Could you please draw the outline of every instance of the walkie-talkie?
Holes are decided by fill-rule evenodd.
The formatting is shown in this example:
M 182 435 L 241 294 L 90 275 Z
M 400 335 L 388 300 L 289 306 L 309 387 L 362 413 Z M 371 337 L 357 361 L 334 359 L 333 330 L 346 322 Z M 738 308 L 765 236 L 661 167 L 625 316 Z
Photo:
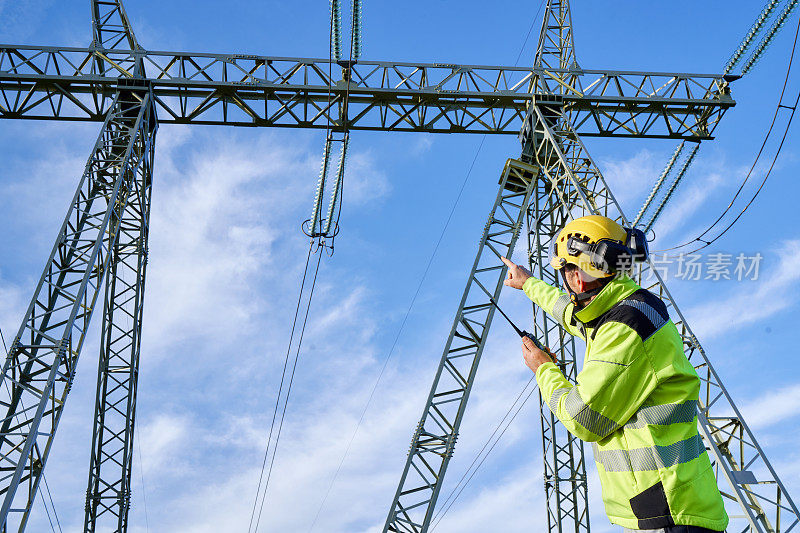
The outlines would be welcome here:
M 517 327 L 505 313 L 499 307 L 497 303 L 494 299 L 490 297 L 491 302 L 501 314 L 509 323 L 521 338 L 526 337 L 532 340 L 536 347 L 544 352 L 549 353 L 549 351 L 539 342 L 537 338 L 530 333 Z

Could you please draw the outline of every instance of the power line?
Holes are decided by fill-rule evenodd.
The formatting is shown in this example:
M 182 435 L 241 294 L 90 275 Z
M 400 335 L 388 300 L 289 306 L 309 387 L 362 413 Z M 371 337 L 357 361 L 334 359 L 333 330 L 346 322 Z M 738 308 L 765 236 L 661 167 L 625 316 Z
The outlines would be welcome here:
M 310 289 L 302 325 L 288 384 L 271 458 L 269 467 L 264 485 L 264 489 L 253 533 L 257 532 L 265 503 L 269 484 L 274 465 L 283 425 L 292 387 L 300 351 L 306 327 L 311 304 L 322 256 L 322 247 L 318 247 L 318 257 Z M 281 382 L 281 386 L 284 380 L 286 367 L 288 362 L 288 353 L 291 349 L 292 338 L 290 341 Z M 305 281 L 309 263 L 311 247 L 308 255 L 303 281 Z M 303 283 L 301 285 L 301 293 L 298 302 L 298 311 L 302 297 Z M 272 426 L 270 432 L 270 437 L 273 431 L 275 419 L 274 413 Z M 275 413 L 281 396 L 279 391 Z M 265 462 L 269 449 L 269 439 L 265 456 Z M 293 325 L 292 334 L 294 331 L 296 323 L 297 312 L 296 310 L 295 321 L 295 325 Z M 262 477 L 264 469 L 262 464 Z M 313 240 L 311 245 L 313 248 Z
M 483 446 L 478 452 L 473 460 L 467 468 L 462 476 L 456 484 L 442 504 L 442 508 L 449 508 L 448 503 L 453 504 L 450 501 L 465 479 L 470 473 L 473 467 L 496 434 L 517 403 L 521 398 L 527 389 L 535 379 L 535 374 L 525 385 L 502 418 L 497 424 L 494 430 L 487 439 Z M 438 522 L 438 517 L 444 514 L 440 511 L 433 516 L 432 521 Z
M 304 272 L 300 287 L 297 303 L 285 359 L 279 388 L 275 403 L 271 425 L 268 437 L 266 449 L 262 463 L 256 495 L 251 514 L 250 523 L 248 527 L 248 533 L 252 530 L 254 520 L 260 494 L 271 442 L 282 392 L 290 355 L 293 340 L 300 308 L 311 255 L 313 247 L 313 240 L 309 248 L 304 268 Z
M 135 444 L 139 461 L 139 466 L 140 480 L 142 488 L 142 492 L 144 512 L 145 517 L 146 531 L 149 532 L 149 520 L 147 504 L 146 492 L 144 474 L 144 466 L 141 451 L 141 442 L 138 425 L 134 425 L 134 430 L 136 434 L 136 439 Z
M 388 353 L 359 418 L 357 425 L 349 441 L 345 451 L 309 530 L 310 532 L 315 525 L 336 479 L 347 456 L 360 426 L 371 403 L 378 386 L 401 335 L 425 280 L 457 206 L 470 176 L 485 139 L 484 135 L 479 146 L 450 211 L 420 280 Z
M 658 251 L 664 252 L 679 249 L 697 242 L 703 242 L 702 237 L 712 229 L 728 212 L 748 181 L 766 145 L 776 121 L 778 113 L 782 107 L 782 102 L 793 60 L 797 39 L 796 33 L 781 95 L 773 118 L 753 165 L 724 211 L 702 234 L 688 242 Z M 726 74 L 735 66 L 752 43 L 774 10 L 781 0 L 769 0 L 759 14 L 748 32 L 729 60 L 724 70 Z M 776 21 L 770 28 L 765 36 L 747 61 L 742 71 L 742 75 L 747 74 L 763 54 L 796 6 L 798 0 L 788 0 L 786 5 Z M 643 210 L 649 207 L 650 197 L 642 207 Z

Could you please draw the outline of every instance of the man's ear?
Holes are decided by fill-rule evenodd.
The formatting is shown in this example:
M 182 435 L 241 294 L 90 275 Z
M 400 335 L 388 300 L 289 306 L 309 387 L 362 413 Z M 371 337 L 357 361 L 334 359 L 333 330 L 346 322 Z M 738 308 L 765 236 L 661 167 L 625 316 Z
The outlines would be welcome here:
M 587 283 L 580 274 L 577 270 L 573 271 L 575 284 L 579 289 L 575 292 L 581 293 L 586 291 L 586 287 Z

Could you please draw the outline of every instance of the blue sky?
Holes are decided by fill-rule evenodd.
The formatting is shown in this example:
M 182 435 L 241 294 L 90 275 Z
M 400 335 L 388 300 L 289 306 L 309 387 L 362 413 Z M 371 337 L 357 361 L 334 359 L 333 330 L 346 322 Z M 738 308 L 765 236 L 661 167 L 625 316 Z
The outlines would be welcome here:
M 298 228 L 309 213 L 323 145 L 322 132 L 167 126 L 159 129 L 141 369 L 131 531 L 246 531 L 305 256 L 306 240 Z M 480 136 L 354 132 L 351 140 L 342 223 L 334 257 L 324 259 L 260 531 L 308 531 L 359 417 L 481 140 Z M 758 281 L 668 281 L 668 286 L 792 495 L 800 499 L 800 457 L 791 437 L 800 430 L 800 379 L 793 319 L 798 310 L 800 235 L 794 203 L 800 192 L 795 124 L 767 186 L 741 221 L 708 252 L 763 254 Z M 505 159 L 520 154 L 515 136 L 485 139 L 429 274 L 316 526 L 315 531 L 375 531 L 382 525 L 488 213 Z M 7 339 L 16 331 L 100 125 L 4 120 L 0 126 L 0 322 Z M 577 58 L 582 67 L 687 72 L 719 72 L 762 5 L 761 1 L 655 2 L 581 0 L 573 3 Z M 148 49 L 251 53 L 282 56 L 327 57 L 328 2 L 219 2 L 177 0 L 126 4 L 140 43 Z M 364 59 L 514 65 L 540 2 L 433 2 L 403 4 L 364 3 Z M 726 115 L 713 141 L 704 143 L 684 183 L 657 226 L 653 248 L 663 248 L 692 237 L 724 208 L 753 160 L 777 102 L 797 18 L 796 13 L 751 75 L 732 85 L 737 106 Z M 535 531 L 544 521 L 538 406 L 532 401 L 525 407 L 436 531 Z M 46 471 L 64 531 L 82 529 L 99 336 L 96 315 Z M 443 494 L 449 492 L 530 376 L 511 330 L 500 324 L 489 339 Z M 0 1 L 0 42 L 81 46 L 90 43 L 89 2 Z M 628 215 L 635 213 L 675 146 L 671 141 L 585 140 Z M 592 529 L 612 531 L 604 517 L 594 470 L 590 466 Z M 516 292 L 504 295 L 503 305 L 521 324 L 530 319 L 528 303 Z M 539 29 L 538 19 L 519 63 L 531 63 Z M 40 505 L 28 530 L 50 530 Z M 787 93 L 794 95 L 800 86 L 796 66 Z M 764 175 L 759 165 L 753 183 Z

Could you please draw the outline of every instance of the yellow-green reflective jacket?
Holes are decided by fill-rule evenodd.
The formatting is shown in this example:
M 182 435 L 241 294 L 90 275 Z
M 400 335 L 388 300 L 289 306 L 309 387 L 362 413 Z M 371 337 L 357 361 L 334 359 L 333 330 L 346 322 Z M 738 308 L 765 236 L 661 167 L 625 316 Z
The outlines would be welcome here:
M 709 458 L 697 429 L 696 409 L 700 386 L 699 377 L 683 353 L 681 338 L 662 300 L 622 275 L 612 281 L 585 307 L 576 311 L 566 294 L 540 280 L 531 278 L 524 283 L 523 290 L 534 302 L 557 320 L 567 331 L 584 339 L 587 345 L 583 368 L 574 387 L 554 363 L 543 363 L 535 373 L 542 396 L 553 412 L 572 434 L 583 440 L 592 442 L 595 460 L 601 481 L 604 505 L 611 522 L 631 529 L 654 529 L 677 525 L 693 525 L 721 531 L 727 527 L 728 519 Z

